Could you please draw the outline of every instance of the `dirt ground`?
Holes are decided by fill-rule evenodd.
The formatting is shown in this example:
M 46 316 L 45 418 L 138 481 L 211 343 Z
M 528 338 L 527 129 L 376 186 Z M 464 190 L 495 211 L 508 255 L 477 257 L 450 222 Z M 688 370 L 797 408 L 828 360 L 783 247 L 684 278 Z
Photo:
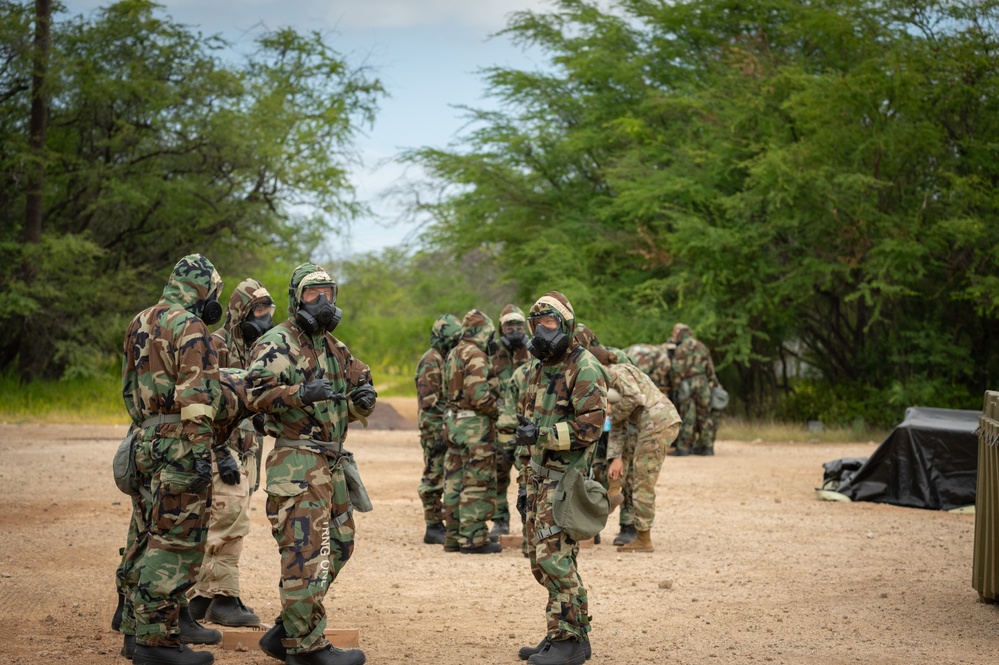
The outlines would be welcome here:
M 993 663 L 999 634 L 999 607 L 980 602 L 971 584 L 975 516 L 860 503 L 827 503 L 815 499 L 824 461 L 871 454 L 877 443 L 781 444 L 719 440 L 716 457 L 667 458 L 659 480 L 653 554 L 619 554 L 609 542 L 617 532 L 615 513 L 600 544 L 580 552 L 579 565 L 591 598 L 593 663 L 879 663 Z M 452 555 L 422 543 L 423 519 L 416 488 L 422 467 L 412 399 L 382 400 L 368 430 L 352 429 L 348 439 L 376 509 L 358 516 L 356 551 L 326 601 L 333 628 L 357 628 L 369 663 L 457 664 L 462 663 L 518 663 L 516 650 L 543 637 L 545 597 L 518 548 L 487 556 Z M 115 601 L 113 576 L 129 517 L 129 505 L 110 480 L 110 461 L 125 426 L 0 425 L 0 663 L 126 663 L 118 654 L 122 637 L 108 628 Z M 260 492 L 253 496 L 253 530 L 246 541 L 242 562 L 243 599 L 268 622 L 278 613 L 277 557 Z M 220 665 L 273 663 L 259 651 L 235 651 L 209 646 Z

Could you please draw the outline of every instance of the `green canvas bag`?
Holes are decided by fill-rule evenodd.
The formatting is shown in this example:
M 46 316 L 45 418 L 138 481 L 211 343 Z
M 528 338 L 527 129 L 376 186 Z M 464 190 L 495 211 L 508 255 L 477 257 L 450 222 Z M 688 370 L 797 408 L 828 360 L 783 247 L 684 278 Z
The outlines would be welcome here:
M 587 540 L 593 537 L 605 527 L 609 513 L 609 503 L 607 491 L 600 483 L 590 478 L 579 468 L 570 467 L 559 481 L 553 497 L 553 514 L 556 525 L 560 527 L 564 533 L 574 540 L 579 541 Z

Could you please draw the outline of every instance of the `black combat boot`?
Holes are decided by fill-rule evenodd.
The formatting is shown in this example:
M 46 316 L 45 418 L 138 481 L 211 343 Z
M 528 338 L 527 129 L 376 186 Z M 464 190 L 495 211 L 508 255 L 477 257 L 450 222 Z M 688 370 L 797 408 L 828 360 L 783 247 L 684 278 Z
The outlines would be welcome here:
M 249 608 L 245 606 L 239 597 L 216 595 L 209 606 L 205 615 L 208 621 L 224 626 L 233 627 L 257 626 L 261 623 L 259 617 Z
M 300 654 L 288 655 L 285 661 L 286 665 L 363 665 L 366 659 L 365 654 L 359 649 L 343 650 L 330 645 L 320 650 Z
M 547 635 L 536 647 L 525 646 L 520 648 L 518 655 L 521 660 L 528 660 L 533 655 L 540 653 L 546 648 L 549 643 Z M 591 659 L 591 647 L 589 641 L 584 641 L 582 644 L 585 661 Z
M 541 652 L 548 646 L 548 639 L 546 635 L 536 647 L 525 646 L 520 648 L 518 652 L 518 655 L 521 660 L 526 660 L 531 656 Z
M 213 653 L 206 651 L 194 651 L 182 643 L 179 647 L 151 646 L 137 645 L 133 658 L 134 665 L 211 665 L 214 661 Z
M 527 662 L 535 665 L 582 665 L 586 659 L 582 643 L 573 639 L 549 641 L 542 651 L 529 657 Z
M 219 643 L 222 639 L 221 633 L 217 630 L 206 628 L 193 619 L 187 605 L 182 605 L 180 608 L 179 622 L 180 642 L 187 644 L 203 644 L 210 645 Z
M 619 534 L 615 538 L 613 542 L 614 545 L 619 546 L 625 545 L 629 543 L 637 537 L 637 529 L 632 525 L 621 525 Z
M 134 653 L 136 648 L 136 639 L 135 635 L 129 635 L 125 634 L 124 637 L 121 655 L 130 660 L 134 657 Z
M 494 520 L 493 526 L 489 534 L 489 538 L 491 542 L 498 542 L 501 536 L 509 534 L 509 524 L 508 520 Z
M 117 605 L 112 618 L 111 625 L 112 631 L 119 631 L 121 625 L 125 599 L 124 595 L 121 591 L 117 591 Z
M 498 553 L 502 551 L 502 547 L 499 543 L 493 542 L 489 542 L 487 543 L 473 547 L 462 547 L 460 551 L 463 554 L 483 554 Z
M 443 523 L 427 524 L 425 534 L 423 540 L 424 544 L 443 544 L 445 539 L 445 528 Z
M 690 450 L 676 448 L 666 453 L 667 456 L 673 457 L 688 456 L 691 454 Z
M 270 628 L 258 642 L 260 649 L 266 654 L 283 662 L 286 658 L 286 649 L 283 645 L 282 640 L 288 636 L 281 621 L 277 620 L 272 628 Z
M 212 602 L 213 598 L 209 596 L 200 596 L 200 595 L 189 599 L 189 603 L 188 605 L 191 618 L 197 621 L 200 621 L 204 619 L 208 608 Z

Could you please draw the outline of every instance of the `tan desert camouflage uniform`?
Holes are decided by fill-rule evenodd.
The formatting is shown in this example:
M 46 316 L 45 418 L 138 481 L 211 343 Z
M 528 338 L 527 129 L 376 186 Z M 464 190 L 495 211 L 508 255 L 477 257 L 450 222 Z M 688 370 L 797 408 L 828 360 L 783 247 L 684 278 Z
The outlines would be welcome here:
M 630 364 L 612 364 L 607 368 L 610 375 L 610 385 L 620 396 L 620 400 L 609 404 L 612 428 L 608 442 L 607 459 L 621 458 L 624 465 L 624 487 L 632 502 L 631 524 L 639 531 L 648 531 L 652 526 L 655 515 L 655 488 L 667 450 L 678 433 L 681 420 L 675 407 L 644 372 Z
M 250 528 L 250 498 L 258 476 L 257 456 L 262 444 L 262 436 L 254 431 L 250 413 L 235 424 L 229 437 L 217 441 L 225 441 L 239 468 L 241 481 L 237 484 L 226 484 L 219 476 L 217 466 L 213 460 L 213 498 L 209 521 L 205 555 L 197 582 L 189 595 L 211 597 L 218 595 L 240 597 L 239 563 L 244 539 Z M 246 279 L 239 284 L 230 297 L 223 326 L 212 335 L 221 368 L 245 370 L 249 362 L 249 351 L 240 325 L 258 304 L 272 304 L 271 296 L 261 283 L 254 279 Z M 242 398 L 245 405 L 245 387 L 241 380 Z
M 185 593 L 194 584 L 203 556 L 210 497 L 209 489 L 194 494 L 187 488 L 195 478 L 195 459 L 210 460 L 210 449 L 214 441 L 213 420 L 220 391 L 217 357 L 206 326 L 199 316 L 210 297 L 221 292 L 222 282 L 210 261 L 199 253 L 183 257 L 176 265 L 158 303 L 138 314 L 126 329 L 122 370 L 122 396 L 133 425 L 142 430 L 135 448 L 135 463 L 150 501 L 141 496 L 134 498 L 129 537 L 117 575 L 119 588 L 125 596 L 120 632 L 136 636 L 136 643 L 145 646 L 179 646 L 179 610 Z
M 519 398 L 518 411 L 539 428 L 538 440 L 530 447 L 530 462 L 527 468 L 527 526 L 529 559 L 535 579 L 549 591 L 546 609 L 547 637 L 551 640 L 574 639 L 581 642 L 589 641 L 590 621 L 587 592 L 579 575 L 576 563 L 578 544 L 563 533 L 554 522 L 552 496 L 562 474 L 572 465 L 587 470 L 591 461 L 595 445 L 602 432 L 607 406 L 607 384 L 599 361 L 573 339 L 561 357 L 532 364 L 527 373 L 526 388 Z M 575 316 L 571 306 L 563 294 L 553 291 L 542 296 L 529 310 L 530 319 L 545 313 L 556 313 L 561 320 L 562 332 L 572 338 L 575 327 Z M 536 332 L 531 322 L 531 334 Z
M 425 522 L 429 525 L 444 523 L 443 495 L 444 489 L 444 459 L 447 448 L 443 426 L 443 416 L 447 400 L 443 375 L 445 359 L 461 336 L 461 324 L 452 314 L 443 314 L 434 321 L 431 336 L 431 348 L 426 351 L 418 363 L 415 376 L 418 410 L 418 420 L 424 463 L 424 468 L 418 490 L 424 512 Z
M 489 542 L 486 521 L 492 518 L 495 508 L 495 420 L 499 416 L 497 386 L 486 347 L 494 330 L 492 320 L 480 310 L 470 310 L 464 317 L 462 323 L 462 338 L 448 356 L 445 365 L 445 387 L 447 395 L 447 406 L 444 416 L 444 425 L 448 443 L 445 465 L 444 509 L 445 513 L 445 548 L 477 548 Z
M 248 398 L 251 410 L 267 413 L 265 429 L 277 441 L 266 459 L 266 510 L 281 557 L 280 583 L 281 613 L 279 619 L 287 636 L 282 643 L 290 655 L 323 649 L 329 644 L 323 633 L 327 623 L 324 602 L 327 591 L 354 550 L 354 521 L 342 464 L 353 457 L 343 447 L 349 423 L 368 416 L 373 409 L 361 410 L 348 399 L 332 399 L 306 404 L 300 394 L 300 386 L 313 379 L 326 378 L 335 392 L 347 395 L 359 386 L 372 384 L 368 366 L 353 357 L 347 347 L 330 333 L 321 330 L 310 336 L 295 319 L 305 286 L 336 283 L 319 265 L 304 263 L 294 270 L 289 289 L 289 319 L 266 332 L 252 349 L 248 377 Z

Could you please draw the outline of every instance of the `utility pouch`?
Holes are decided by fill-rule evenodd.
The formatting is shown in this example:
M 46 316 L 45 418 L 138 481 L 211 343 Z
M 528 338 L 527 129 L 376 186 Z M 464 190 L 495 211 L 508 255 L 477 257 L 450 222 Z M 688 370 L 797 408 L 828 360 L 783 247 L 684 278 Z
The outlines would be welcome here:
M 368 512 L 372 510 L 373 506 L 361 479 L 357 466 L 352 455 L 348 454 L 343 456 L 340 460 L 340 467 L 343 471 L 348 492 L 349 500 L 353 510 L 360 512 Z
M 150 501 L 152 497 L 142 485 L 141 479 L 135 464 L 135 444 L 142 429 L 132 428 L 128 434 L 121 442 L 113 457 L 112 466 L 114 481 L 120 491 L 130 496 L 137 497 L 142 496 Z

